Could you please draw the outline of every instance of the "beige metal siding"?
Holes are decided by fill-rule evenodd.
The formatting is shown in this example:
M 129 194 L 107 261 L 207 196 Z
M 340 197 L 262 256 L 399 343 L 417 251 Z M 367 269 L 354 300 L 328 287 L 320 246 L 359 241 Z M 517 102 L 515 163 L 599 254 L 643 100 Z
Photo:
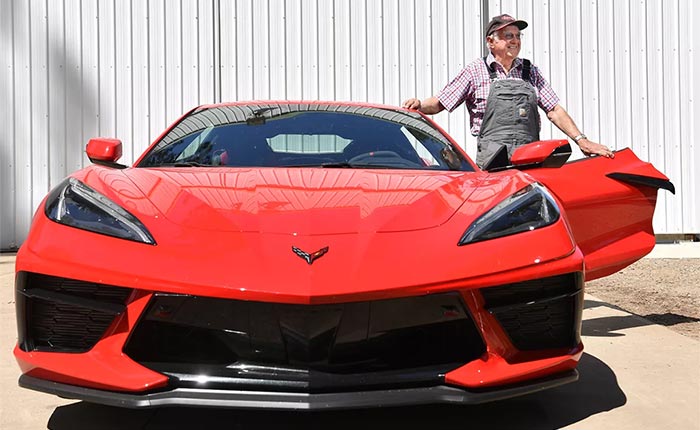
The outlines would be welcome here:
M 67 174 L 87 164 L 83 149 L 90 136 L 113 136 L 124 141 L 123 162 L 130 163 L 171 123 L 195 105 L 228 100 L 279 99 L 355 100 L 397 105 L 410 96 L 426 97 L 439 91 L 465 64 L 483 54 L 483 23 L 496 13 L 509 13 L 529 21 L 521 56 L 530 58 L 543 70 L 574 119 L 592 139 L 620 148 L 630 146 L 641 158 L 654 163 L 672 179 L 679 192 L 674 196 L 662 191 L 655 223 L 657 233 L 699 233 L 697 170 L 700 153 L 694 138 L 698 116 L 694 103 L 698 89 L 693 80 L 698 63 L 689 26 L 698 19 L 697 7 L 689 0 L 589 1 L 331 0 L 0 0 L 0 250 L 18 247 L 27 235 L 32 214 L 45 194 Z M 468 125 L 468 114 L 462 106 L 454 112 L 437 114 L 436 120 L 474 156 L 475 146 Z M 544 120 L 542 138 L 563 136 Z

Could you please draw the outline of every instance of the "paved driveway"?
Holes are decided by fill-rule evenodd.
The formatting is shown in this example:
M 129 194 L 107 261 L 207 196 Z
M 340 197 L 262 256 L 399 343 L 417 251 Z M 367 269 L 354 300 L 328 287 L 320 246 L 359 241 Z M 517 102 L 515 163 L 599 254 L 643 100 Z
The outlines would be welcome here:
M 581 378 L 576 383 L 524 397 L 478 406 L 431 406 L 319 413 L 261 412 L 183 408 L 167 408 L 137 411 L 120 409 L 66 400 L 17 387 L 19 372 L 11 352 L 16 340 L 13 287 L 14 256 L 0 254 L 0 429 L 15 430 L 49 428 L 55 430 L 110 429 L 185 429 L 200 428 L 223 429 L 353 428 L 362 429 L 386 428 L 413 429 L 465 429 L 470 428 L 509 429 L 675 429 L 700 429 L 700 343 L 613 307 L 587 295 L 583 326 L 583 340 L 587 348 L 579 367 Z

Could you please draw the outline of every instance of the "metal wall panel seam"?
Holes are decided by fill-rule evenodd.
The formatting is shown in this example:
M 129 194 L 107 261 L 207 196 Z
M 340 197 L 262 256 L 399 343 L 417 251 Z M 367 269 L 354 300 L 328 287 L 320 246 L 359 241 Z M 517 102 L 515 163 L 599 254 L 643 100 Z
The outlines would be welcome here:
M 97 131 L 100 136 L 116 136 L 116 113 L 115 104 L 117 87 L 116 84 L 116 52 L 115 48 L 116 40 L 116 26 L 114 6 L 114 2 L 99 2 L 97 11 L 99 35 L 98 50 L 98 84 L 97 89 L 99 102 L 98 106 L 99 118 Z
M 213 12 L 214 6 L 214 0 L 200 0 L 198 6 L 198 67 L 199 73 L 198 82 L 200 82 L 199 103 L 213 103 L 215 100 L 215 80 L 214 82 L 215 60 L 213 57 L 214 49 L 214 32 L 215 24 Z
M 33 76 L 32 75 L 34 63 L 33 58 L 35 49 L 32 42 L 32 33 L 33 29 L 32 20 L 32 2 L 27 2 L 27 28 L 28 64 L 28 72 L 25 76 L 29 83 L 28 90 L 28 101 L 29 107 L 28 111 L 29 127 L 28 131 L 29 135 L 27 152 L 29 169 L 28 176 L 29 177 L 28 192 L 30 204 L 30 211 L 33 211 L 33 191 L 34 185 L 33 170 L 35 169 L 34 162 L 34 139 L 36 135 L 35 130 L 36 118 L 34 114 L 34 93 L 35 93 Z
M 214 25 L 212 30 L 214 39 L 213 42 L 213 72 L 214 90 L 213 88 L 214 96 L 214 102 L 222 102 L 221 85 L 221 69 L 220 65 L 221 55 L 221 31 L 220 8 L 220 0 L 214 0 L 212 10 L 212 21 Z
M 18 240 L 22 233 L 28 229 L 27 219 L 32 210 L 31 205 L 31 169 L 33 168 L 31 159 L 32 131 L 31 127 L 32 121 L 31 96 L 32 92 L 30 75 L 31 69 L 31 33 L 30 5 L 27 5 L 27 11 L 13 9 L 15 24 L 14 28 L 16 36 L 15 41 L 20 43 L 20 46 L 26 46 L 26 50 L 15 50 L 17 68 L 14 69 L 16 74 L 21 73 L 17 70 L 24 64 L 24 80 L 16 79 L 15 85 L 24 84 L 27 97 L 23 97 L 18 90 L 15 98 L 15 108 L 19 113 L 14 116 L 15 124 L 15 139 L 13 140 L 16 171 L 16 184 L 15 227 L 15 239 Z M 27 151 L 17 150 L 17 142 L 23 142 L 19 135 L 26 132 Z M 22 39 L 17 41 L 22 35 Z
M 595 100 L 591 100 L 590 115 L 594 121 L 594 141 L 600 142 L 602 134 L 601 131 L 601 109 L 602 101 L 600 95 L 601 72 L 600 71 L 601 65 L 600 34 L 600 23 L 596 12 L 600 8 L 598 0 L 592 2 L 589 4 L 596 6 L 590 11 L 591 17 L 590 15 L 591 20 L 595 22 L 595 33 L 594 31 L 595 42 L 593 45 L 594 52 L 591 53 L 591 58 L 596 61 L 596 66 L 594 69 L 596 73 L 596 78 L 592 86 L 591 90 L 595 95 Z M 589 38 L 583 37 L 584 41 Z M 582 70 L 582 76 L 585 75 Z
M 82 63 L 83 83 L 81 103 L 82 131 L 82 139 L 76 142 L 72 149 L 76 155 L 76 160 L 79 164 L 78 168 L 85 167 L 87 162 L 83 149 L 88 139 L 96 135 L 99 115 L 99 88 L 98 83 L 99 71 L 98 67 L 99 49 L 98 41 L 99 27 L 97 21 L 97 1 L 86 1 L 81 4 L 81 23 L 83 30 L 81 54 Z
M 123 141 L 123 163 L 131 164 L 132 158 L 129 148 L 133 143 L 133 112 L 132 69 L 131 54 L 132 50 L 131 33 L 131 2 L 115 1 L 114 6 L 114 12 L 115 32 L 118 28 L 116 23 L 120 23 L 119 33 L 115 33 L 115 82 L 115 136 Z
M 129 20 L 129 44 L 130 48 L 128 53 L 129 57 L 129 72 L 130 80 L 129 78 L 130 92 L 130 104 L 129 108 L 130 116 L 130 142 L 127 149 L 128 158 L 135 159 L 134 152 L 134 146 L 136 138 L 135 131 L 134 96 L 134 71 L 135 67 L 134 56 L 134 30 L 133 7 L 133 0 L 129 0 L 128 14 Z
M 302 100 L 306 99 L 306 88 L 304 80 L 305 72 L 305 65 L 304 60 L 305 56 L 304 41 L 304 31 L 297 31 L 297 34 L 294 35 L 298 37 L 296 44 L 298 47 L 298 63 L 297 68 L 299 72 L 298 77 L 299 95 L 298 99 Z M 297 10 L 293 20 L 298 22 L 298 26 L 293 26 L 296 30 L 300 28 L 305 28 L 304 24 L 303 1 L 297 0 L 299 1 Z
M 629 30 L 631 21 L 629 10 L 618 12 L 619 5 L 624 5 L 620 2 L 615 2 L 613 9 L 615 27 L 612 34 L 615 45 L 616 69 L 615 82 L 616 118 L 615 137 L 618 144 L 617 148 L 632 147 L 633 126 L 631 116 L 632 106 L 631 73 L 631 46 L 629 38 L 630 34 Z M 620 16 L 624 17 L 624 26 L 620 25 L 621 20 Z
M 169 59 L 168 54 L 168 20 L 166 1 L 162 2 L 162 7 L 163 37 L 163 63 L 164 67 L 163 78 L 163 83 L 165 90 L 163 96 L 163 115 L 166 125 L 170 123 L 168 112 L 169 114 L 168 104 L 169 106 L 170 83 L 168 77 L 168 63 Z
M 135 1 L 131 3 L 136 7 L 132 11 L 131 18 L 134 26 L 132 42 L 136 39 L 136 48 L 132 52 L 133 63 L 132 70 L 133 75 L 132 88 L 134 95 L 132 107 L 134 114 L 134 121 L 132 125 L 135 137 L 132 146 L 131 156 L 133 160 L 143 147 L 143 143 L 150 135 L 150 124 L 149 113 L 151 109 L 150 82 L 150 56 L 151 52 L 149 28 L 148 2 Z
M 147 26 L 146 30 L 148 42 L 148 71 L 147 75 L 148 81 L 148 122 L 148 137 L 142 141 L 140 152 L 159 135 L 165 126 L 165 105 L 167 92 L 165 66 L 166 62 L 165 35 L 166 26 L 164 13 L 162 8 L 165 0 L 149 0 L 147 6 Z
M 353 100 L 354 93 L 353 78 L 353 40 L 354 38 L 352 20 L 352 12 L 351 1 L 353 0 L 347 0 L 347 24 L 348 32 L 346 33 L 348 48 L 348 76 L 349 96 L 349 100 Z
M 269 31 L 272 27 L 270 19 L 271 19 L 270 8 L 270 1 L 266 0 L 266 5 L 268 13 L 266 14 L 267 22 L 268 33 L 267 42 L 267 62 L 268 66 L 267 81 L 267 87 L 272 97 L 273 91 L 272 83 L 273 79 L 273 76 L 275 72 L 272 66 L 272 41 L 270 36 Z
M 337 100 L 337 72 L 338 68 L 336 42 L 337 44 L 336 19 L 336 0 L 331 0 L 332 7 L 331 11 L 332 25 L 332 44 L 331 44 L 333 56 L 332 60 L 333 68 L 332 78 L 333 86 L 333 100 Z
M 46 61 L 48 54 L 48 47 L 46 35 L 47 26 L 46 19 L 46 2 L 37 1 L 34 8 L 29 4 L 29 11 L 30 29 L 29 33 L 30 55 L 30 67 L 27 76 L 31 83 L 30 100 L 30 113 L 31 117 L 30 124 L 31 131 L 30 152 L 30 192 L 31 212 L 33 213 L 43 197 L 43 190 L 48 184 L 48 130 L 48 70 Z
M 392 13 L 393 7 L 397 4 L 395 0 L 382 0 L 381 8 L 382 20 L 381 24 L 382 44 L 382 55 L 381 62 L 384 66 L 382 72 L 382 95 L 384 103 L 388 103 L 388 101 L 398 97 L 398 89 L 400 77 L 398 71 L 398 63 L 397 59 L 398 55 L 397 43 L 398 32 L 391 31 L 390 25 L 398 19 L 398 14 Z
M 602 39 L 609 44 L 610 59 L 607 63 L 610 70 L 606 71 L 608 79 L 605 78 L 605 69 L 600 72 L 606 85 L 611 83 L 613 87 L 606 91 L 599 91 L 600 107 L 609 104 L 608 115 L 601 115 L 601 129 L 599 142 L 609 146 L 614 149 L 619 148 L 618 142 L 615 133 L 617 121 L 617 99 L 614 95 L 617 70 L 615 58 L 618 54 L 616 46 L 616 39 L 614 36 L 615 14 L 614 4 L 606 2 L 605 6 L 610 8 L 602 12 L 610 21 L 606 23 L 605 30 L 606 35 L 612 34 L 614 37 L 603 37 Z M 610 131 L 612 137 L 612 141 L 603 138 L 605 126 L 603 124 L 607 121 L 608 125 L 612 124 Z M 602 54 L 604 48 L 599 40 L 598 52 Z M 598 63 L 604 66 L 603 62 Z M 612 93 L 613 97 L 609 97 Z
M 397 89 L 399 97 L 401 100 L 403 95 L 401 90 L 403 86 L 401 70 L 402 58 L 402 52 L 401 48 L 402 38 L 402 31 L 398 30 L 400 21 L 401 13 L 401 3 L 397 0 L 396 1 L 397 30 L 395 31 L 396 35 L 397 43 L 397 85 L 398 83 Z
M 664 104 L 663 140 L 659 149 L 663 151 L 666 164 L 673 173 L 682 173 L 682 140 L 680 131 L 681 125 L 680 120 L 682 112 L 681 101 L 681 80 L 672 78 L 680 69 L 680 55 L 679 50 L 680 44 L 679 25 L 680 21 L 678 1 L 672 1 L 668 6 L 662 7 L 662 23 L 660 43 L 661 49 L 662 69 L 664 76 L 670 78 L 664 80 L 663 91 L 661 91 Z M 667 208 L 667 229 L 679 234 L 683 231 L 683 198 L 677 199 L 665 192 L 666 196 Z M 680 194 L 685 196 L 684 181 L 677 181 L 680 186 Z
M 9 164 L 7 169 L 1 169 L 9 175 L 9 188 L 10 194 L 8 200 L 2 200 L 10 202 L 5 208 L 9 208 L 10 218 L 4 214 L 0 215 L 0 226 L 2 226 L 6 223 L 12 228 L 4 228 L 0 227 L 0 239 L 0 249 L 5 248 L 5 243 L 9 243 L 9 247 L 16 247 L 18 243 L 17 224 L 17 188 L 17 182 L 16 178 L 18 170 L 16 160 L 16 110 L 14 109 L 16 97 L 16 75 L 17 71 L 16 56 L 16 51 L 15 25 L 14 18 L 15 14 L 14 1 L 4 5 L 9 8 L 9 13 L 5 15 L 9 25 L 2 28 L 9 29 L 10 45 L 8 59 L 9 69 L 8 76 L 10 84 L 9 92 L 10 96 L 8 103 L 4 105 L 8 107 L 9 127 L 11 140 L 7 144 L 9 153 L 8 160 Z M 2 184 L 4 189 L 6 184 Z
M 100 119 L 102 114 L 101 109 L 101 102 L 102 98 L 101 89 L 101 62 L 100 60 L 102 52 L 101 47 L 101 27 L 99 22 L 100 6 L 100 2 L 96 0 L 95 4 L 96 12 L 95 17 L 96 21 L 96 36 L 97 52 L 96 61 L 97 65 L 96 84 L 96 93 L 97 101 L 96 105 L 97 125 L 97 135 L 101 135 L 101 121 Z M 88 139 L 92 137 L 88 135 Z
M 288 99 L 290 96 L 290 85 L 293 85 L 289 78 L 290 69 L 289 64 L 289 51 L 287 48 L 290 42 L 289 43 L 288 27 L 289 25 L 287 17 L 288 12 L 287 5 L 287 1 L 283 0 L 283 13 L 282 17 L 284 30 L 282 34 L 285 49 L 284 50 L 284 61 L 283 66 L 285 87 L 284 85 L 285 95 L 285 99 Z
M 50 149 L 53 142 L 50 133 L 52 121 L 50 114 L 50 107 L 51 103 L 50 88 L 51 83 L 50 74 L 50 65 L 49 60 L 50 48 L 48 14 L 48 0 L 45 0 L 44 5 L 44 44 L 46 48 L 46 51 L 44 55 L 44 64 L 46 84 L 46 122 L 45 127 L 46 131 L 45 150 L 46 163 L 43 169 L 46 175 L 45 180 L 45 190 L 51 187 L 50 173 L 51 159 L 51 153 Z M 37 190 L 39 194 L 35 208 L 40 203 L 44 196 L 44 190 Z
M 180 103 L 181 111 L 177 114 L 181 114 L 189 108 L 185 107 L 184 98 L 184 90 L 185 86 L 184 71 L 185 66 L 184 57 L 184 39 L 183 4 L 183 0 L 180 0 L 179 3 L 178 17 L 179 21 L 179 49 L 180 53 L 179 57 L 180 69 L 180 78 L 179 82 L 180 86 Z
M 663 127 L 666 117 L 663 95 L 659 91 L 663 85 L 654 85 L 655 82 L 664 82 L 663 56 L 660 52 L 662 48 L 660 37 L 664 30 L 663 26 L 662 11 L 660 7 L 661 2 L 645 2 L 646 30 L 646 45 L 645 54 L 647 61 L 647 77 L 648 81 L 647 90 L 647 103 L 648 155 L 650 160 L 656 160 L 657 166 L 660 170 L 668 172 L 667 162 L 664 152 L 659 150 L 659 145 L 663 143 L 664 135 Z M 656 210 L 654 216 L 654 226 L 668 229 L 668 206 L 666 193 L 659 193 Z
M 369 46 L 370 42 L 367 36 L 368 34 L 369 21 L 368 12 L 368 5 L 367 0 L 364 0 L 363 8 L 364 14 L 364 21 L 365 29 L 363 37 L 364 37 L 364 47 L 365 45 L 364 54 L 364 63 L 365 67 L 364 70 L 365 94 L 364 101 L 370 101 L 369 86 Z
M 700 163 L 700 148 L 693 139 L 696 135 L 697 125 L 700 118 L 700 112 L 694 108 L 697 99 L 699 86 L 695 82 L 693 72 L 699 69 L 696 65 L 698 58 L 693 49 L 693 40 L 698 41 L 697 37 L 693 38 L 688 37 L 691 33 L 692 23 L 697 22 L 698 12 L 695 1 L 689 0 L 682 0 L 687 13 L 680 13 L 679 30 L 680 34 L 686 36 L 680 38 L 682 43 L 688 46 L 681 45 L 681 49 L 687 52 L 687 61 L 684 67 L 679 67 L 679 80 L 690 88 L 682 92 L 686 96 L 685 105 L 687 109 L 687 120 L 680 123 L 687 126 L 682 147 L 685 151 L 682 160 L 682 180 L 686 185 L 684 189 L 688 191 L 694 188 L 694 192 L 688 195 L 687 202 L 683 208 L 686 218 L 684 222 L 684 232 L 700 232 L 700 187 L 696 187 L 698 183 L 697 173 Z

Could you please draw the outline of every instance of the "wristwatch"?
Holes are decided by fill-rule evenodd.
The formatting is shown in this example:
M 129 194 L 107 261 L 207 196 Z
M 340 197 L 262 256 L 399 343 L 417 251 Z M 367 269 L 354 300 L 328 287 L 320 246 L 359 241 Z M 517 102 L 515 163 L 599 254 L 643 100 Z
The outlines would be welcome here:
M 579 134 L 573 138 L 574 142 L 578 143 L 579 141 L 583 139 L 587 139 L 587 136 L 584 134 Z

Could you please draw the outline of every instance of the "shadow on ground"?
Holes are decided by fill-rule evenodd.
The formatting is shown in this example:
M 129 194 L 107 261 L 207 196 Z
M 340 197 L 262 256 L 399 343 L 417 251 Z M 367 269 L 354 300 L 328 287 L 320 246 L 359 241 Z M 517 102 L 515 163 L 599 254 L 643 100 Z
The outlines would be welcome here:
M 585 300 L 583 308 L 588 309 L 602 306 L 621 311 L 625 313 L 624 315 L 607 316 L 599 318 L 591 318 L 585 319 L 582 323 L 582 336 L 615 337 L 624 336 L 624 334 L 618 332 L 626 329 L 651 325 L 660 325 L 668 327 L 679 324 L 700 321 L 700 319 L 671 313 L 659 314 L 639 315 L 633 314 L 629 311 L 604 302 L 592 300 Z
M 151 410 L 129 410 L 80 402 L 56 408 L 50 419 L 47 427 L 52 430 L 74 430 L 93 429 L 112 430 L 141 429 L 145 430 L 206 428 L 227 429 L 257 429 L 261 428 L 300 429 L 354 428 L 363 430 L 393 428 L 409 429 L 444 428 L 476 428 L 503 429 L 524 428 L 538 430 L 557 429 L 575 423 L 593 415 L 620 407 L 626 403 L 626 396 L 618 385 L 615 374 L 605 363 L 588 354 L 583 354 L 579 365 L 580 379 L 575 383 L 523 397 L 476 406 L 451 406 L 441 405 L 397 408 L 323 412 L 282 412 L 227 410 L 196 408 L 159 408 Z

